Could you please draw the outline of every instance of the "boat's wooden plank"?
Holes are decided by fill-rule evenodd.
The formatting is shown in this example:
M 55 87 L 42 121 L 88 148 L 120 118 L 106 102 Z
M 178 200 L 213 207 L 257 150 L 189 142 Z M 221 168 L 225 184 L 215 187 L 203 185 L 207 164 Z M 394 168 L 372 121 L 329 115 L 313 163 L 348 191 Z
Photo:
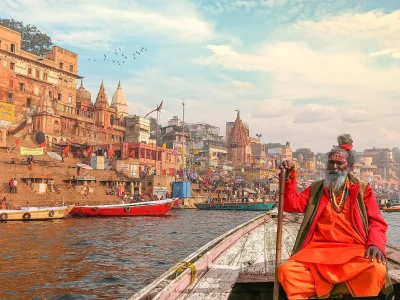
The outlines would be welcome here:
M 221 300 L 228 299 L 231 292 L 232 288 L 236 281 L 239 275 L 240 269 L 238 268 L 224 266 L 220 267 L 215 265 L 213 265 L 205 275 L 201 279 L 191 291 L 187 295 L 184 291 L 181 295 L 177 300 Z
M 205 253 L 195 262 L 197 281 L 199 281 L 204 274 L 208 271 L 209 266 L 213 264 L 215 260 L 233 244 L 242 237 L 264 223 L 266 219 L 270 217 L 264 214 L 262 218 L 255 218 L 252 222 L 246 223 L 246 226 L 242 226 L 224 238 L 211 249 Z M 181 294 L 181 293 L 192 289 L 193 285 L 189 285 L 191 274 L 189 269 L 187 269 L 172 283 L 163 289 L 163 292 L 154 297 L 154 300 L 168 300 L 177 299 Z M 143 292 L 139 297 L 134 296 L 133 299 L 141 299 Z
M 386 246 L 386 252 L 387 258 L 390 262 L 400 264 L 400 250 L 389 246 Z

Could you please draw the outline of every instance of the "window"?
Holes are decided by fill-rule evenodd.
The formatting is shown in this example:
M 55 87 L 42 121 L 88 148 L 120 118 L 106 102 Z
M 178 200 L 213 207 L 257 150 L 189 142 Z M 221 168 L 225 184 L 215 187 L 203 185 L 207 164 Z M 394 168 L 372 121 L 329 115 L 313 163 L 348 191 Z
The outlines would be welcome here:
M 11 52 L 13 52 L 14 54 L 15 50 L 15 44 L 11 44 Z
M 27 98 L 26 107 L 29 108 L 31 107 L 31 98 Z
M 0 42 L 0 48 L 1 50 L 2 43 L 1 39 Z
M 63 69 L 63 62 L 60 62 L 59 64 L 59 68 L 62 69 Z
M 64 80 L 64 86 L 67 86 L 67 80 Z
M 19 91 L 22 91 L 22 93 L 25 89 L 24 83 L 19 83 Z
M 72 97 L 70 94 L 68 97 L 68 103 L 71 104 L 72 104 Z
M 49 91 L 49 97 L 52 101 L 53 99 L 53 92 L 51 91 Z
M 11 93 L 8 94 L 8 99 L 11 104 L 13 101 L 13 94 Z
M 10 68 L 11 70 L 15 70 L 15 63 L 14 62 L 10 62 Z
M 62 94 L 60 92 L 58 95 L 58 100 L 61 100 L 62 96 Z
M 73 72 L 74 68 L 73 65 L 70 65 L 69 70 L 71 72 Z
M 43 73 L 43 80 L 47 81 L 48 77 L 47 73 Z
M 28 68 L 28 75 L 32 75 L 32 68 Z
M 40 78 L 40 71 L 38 70 L 36 70 L 36 78 Z
M 13 82 L 15 81 L 11 80 L 13 79 L 9 80 L 9 88 L 13 88 L 14 86 Z

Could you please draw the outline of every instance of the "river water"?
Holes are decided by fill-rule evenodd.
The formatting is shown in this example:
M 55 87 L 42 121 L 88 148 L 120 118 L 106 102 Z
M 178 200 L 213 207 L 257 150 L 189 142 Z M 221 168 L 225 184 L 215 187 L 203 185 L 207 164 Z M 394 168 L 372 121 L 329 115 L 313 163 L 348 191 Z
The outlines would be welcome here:
M 80 219 L 74 218 L 41 222 L 6 222 L 0 224 L 0 299 L 126 299 L 175 264 L 206 243 L 227 231 L 259 214 L 254 212 L 181 210 L 176 210 L 171 217 L 101 218 L 97 219 L 85 218 Z M 400 248 L 400 213 L 392 213 L 383 215 L 389 225 L 388 237 L 390 245 Z

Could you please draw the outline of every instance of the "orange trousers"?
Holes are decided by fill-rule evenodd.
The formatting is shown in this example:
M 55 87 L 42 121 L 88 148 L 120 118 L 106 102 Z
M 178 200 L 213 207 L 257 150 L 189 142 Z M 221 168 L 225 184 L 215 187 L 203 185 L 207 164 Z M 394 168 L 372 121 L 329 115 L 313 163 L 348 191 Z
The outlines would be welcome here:
M 372 261 L 363 257 L 358 256 L 344 264 L 339 265 L 317 264 L 289 260 L 280 266 L 278 272 L 278 279 L 285 291 L 289 300 L 296 299 L 307 299 L 313 296 L 318 296 L 318 298 L 329 298 L 331 292 L 334 286 L 339 283 L 345 283 L 349 291 L 353 297 L 370 297 L 377 296 L 385 282 L 386 266 L 376 260 Z

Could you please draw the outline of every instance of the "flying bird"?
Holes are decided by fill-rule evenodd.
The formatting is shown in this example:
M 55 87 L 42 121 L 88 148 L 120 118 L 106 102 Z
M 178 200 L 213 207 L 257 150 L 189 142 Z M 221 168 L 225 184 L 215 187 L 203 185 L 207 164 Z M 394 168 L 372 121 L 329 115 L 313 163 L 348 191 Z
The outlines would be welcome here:
M 106 55 L 104 54 L 105 59 L 106 57 Z
M 118 49 L 121 51 L 121 49 L 119 47 Z

